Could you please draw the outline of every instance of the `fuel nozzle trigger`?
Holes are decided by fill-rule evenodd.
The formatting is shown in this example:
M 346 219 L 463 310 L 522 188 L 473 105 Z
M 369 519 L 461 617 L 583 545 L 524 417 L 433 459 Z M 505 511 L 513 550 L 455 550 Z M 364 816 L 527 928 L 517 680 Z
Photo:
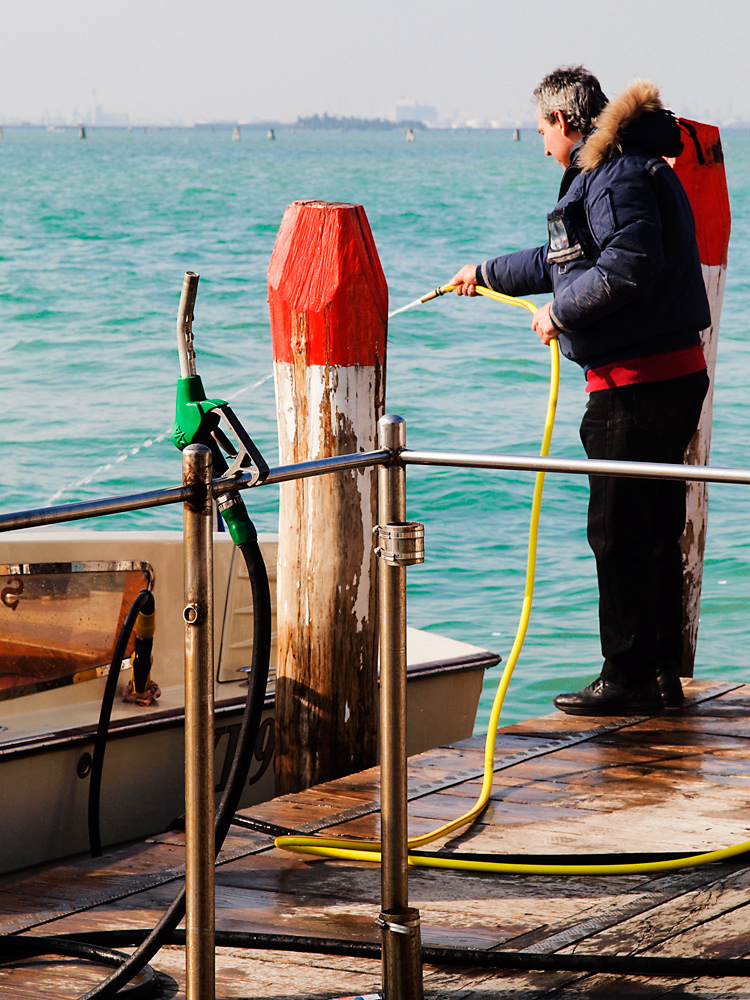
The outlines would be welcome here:
M 192 328 L 193 312 L 199 276 L 193 272 L 186 272 L 178 314 L 177 335 L 181 375 L 177 384 L 175 423 L 172 429 L 172 440 L 178 449 L 183 450 L 188 444 L 199 443 L 209 447 L 212 453 L 214 476 L 227 482 L 228 491 L 215 493 L 216 504 L 236 545 L 241 545 L 256 537 L 255 529 L 248 515 L 242 498 L 236 490 L 230 487 L 231 480 L 249 474 L 248 486 L 253 486 L 264 481 L 269 471 L 268 465 L 237 417 L 223 399 L 207 399 L 200 376 L 196 372 Z M 222 421 L 228 433 L 221 427 Z
M 262 455 L 230 406 L 224 403 L 212 411 L 217 413 L 230 432 L 233 441 L 225 434 L 221 424 L 214 428 L 212 435 L 215 442 L 231 461 L 222 478 L 228 479 L 243 474 L 250 474 L 249 486 L 254 486 L 265 481 L 269 472 L 269 468 Z
M 267 463 L 233 411 L 224 400 L 206 398 L 199 375 L 178 379 L 176 416 L 172 431 L 173 442 L 181 450 L 191 443 L 202 443 L 211 449 L 215 478 L 226 481 L 228 487 L 232 479 L 249 475 L 248 485 L 253 486 L 264 481 L 270 471 Z M 257 536 L 247 512 L 243 500 L 235 488 L 215 494 L 217 506 L 235 543 L 241 545 Z
M 200 376 L 195 375 L 178 379 L 175 421 L 172 430 L 172 439 L 177 448 L 182 450 L 190 443 L 201 443 L 211 448 L 216 478 L 232 479 L 242 474 L 250 474 L 248 485 L 253 486 L 264 481 L 268 474 L 269 468 L 262 455 L 232 409 L 224 400 L 206 398 Z

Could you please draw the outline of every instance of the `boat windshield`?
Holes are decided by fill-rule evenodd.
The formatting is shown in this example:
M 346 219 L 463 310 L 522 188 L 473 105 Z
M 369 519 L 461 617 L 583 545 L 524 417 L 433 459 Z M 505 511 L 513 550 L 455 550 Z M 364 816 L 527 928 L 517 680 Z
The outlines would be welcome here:
M 128 561 L 0 565 L 0 700 L 6 699 L 101 676 L 109 666 L 118 634 L 133 600 L 141 589 L 152 587 L 153 571 L 149 563 Z M 132 651 L 132 636 L 127 655 Z

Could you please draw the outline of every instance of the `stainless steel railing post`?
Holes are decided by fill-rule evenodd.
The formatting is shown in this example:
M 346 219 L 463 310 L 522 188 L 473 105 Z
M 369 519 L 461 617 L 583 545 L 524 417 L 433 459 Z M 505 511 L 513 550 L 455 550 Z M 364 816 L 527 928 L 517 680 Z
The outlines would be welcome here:
M 185 655 L 185 796 L 186 818 L 186 995 L 189 1000 L 214 1000 L 215 990 L 214 790 L 213 697 L 213 607 L 212 464 L 210 449 L 193 443 L 183 450 L 183 484 L 200 488 L 184 505 Z
M 379 549 L 378 570 L 380 658 L 380 757 L 381 779 L 381 907 L 383 991 L 385 1000 L 420 1000 L 423 994 L 419 913 L 408 906 L 408 849 L 406 727 L 406 563 L 385 558 Z M 404 525 L 406 518 L 405 469 L 397 460 L 378 470 L 378 519 L 380 532 L 385 526 Z M 397 454 L 405 444 L 405 421 L 397 415 L 386 415 L 379 420 L 379 446 Z

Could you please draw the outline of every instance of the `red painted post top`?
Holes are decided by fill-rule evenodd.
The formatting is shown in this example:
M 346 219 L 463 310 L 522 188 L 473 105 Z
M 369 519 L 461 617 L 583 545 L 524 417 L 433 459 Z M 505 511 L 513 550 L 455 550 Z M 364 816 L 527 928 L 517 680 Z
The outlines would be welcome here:
M 309 201 L 292 203 L 285 211 L 268 269 L 269 301 L 274 360 L 288 363 L 300 358 L 306 365 L 370 366 L 385 363 L 388 302 L 387 285 L 364 209 L 361 205 Z
M 730 210 L 720 135 L 717 127 L 684 119 L 678 119 L 683 131 L 684 149 L 680 157 L 667 159 L 678 175 L 687 194 L 692 208 L 696 227 L 696 234 L 701 262 L 706 265 L 726 265 L 731 223 Z

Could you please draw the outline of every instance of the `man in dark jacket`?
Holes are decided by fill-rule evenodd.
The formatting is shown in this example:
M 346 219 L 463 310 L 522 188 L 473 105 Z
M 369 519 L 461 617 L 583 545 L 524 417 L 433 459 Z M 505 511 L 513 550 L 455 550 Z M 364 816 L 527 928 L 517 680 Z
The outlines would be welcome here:
M 697 426 L 708 383 L 699 332 L 711 323 L 690 206 L 677 176 L 662 157 L 680 154 L 680 129 L 672 114 L 663 109 L 655 85 L 637 79 L 622 95 L 608 104 L 597 80 L 582 67 L 560 68 L 546 77 L 535 91 L 546 155 L 552 155 L 565 169 L 557 205 L 549 215 L 547 244 L 462 268 L 451 281 L 459 294 L 475 295 L 477 284 L 514 296 L 552 292 L 555 298 L 536 312 L 531 325 L 545 345 L 557 338 L 563 354 L 584 368 L 589 397 L 580 433 L 588 458 L 680 463 Z M 678 671 L 682 653 L 682 565 L 679 541 L 685 525 L 685 484 L 678 481 L 590 476 L 588 539 L 596 557 L 603 666 L 600 677 L 579 692 L 558 695 L 553 703 L 564 712 L 581 715 L 649 714 L 681 705 L 683 697 Z

